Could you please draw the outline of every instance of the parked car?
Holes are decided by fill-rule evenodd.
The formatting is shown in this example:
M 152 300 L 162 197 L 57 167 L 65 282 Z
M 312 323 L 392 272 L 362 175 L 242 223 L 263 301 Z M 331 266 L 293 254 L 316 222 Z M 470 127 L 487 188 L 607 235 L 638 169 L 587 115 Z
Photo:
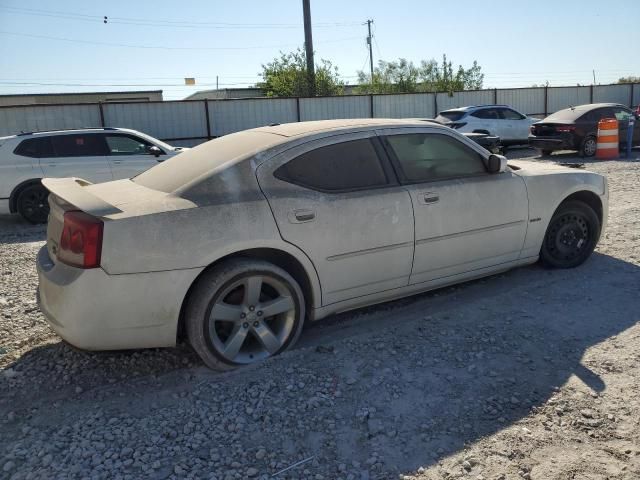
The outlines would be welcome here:
M 454 130 L 433 123 L 384 119 L 356 119 L 296 123 L 263 127 L 222 136 L 152 168 L 133 178 L 93 185 L 75 178 L 42 180 L 50 192 L 51 211 L 46 243 L 37 256 L 39 306 L 53 329 L 68 342 L 83 349 L 95 350 L 174 346 L 182 331 L 207 365 L 221 370 L 258 361 L 289 348 L 298 339 L 305 319 L 317 320 L 329 315 L 500 272 L 541 259 L 548 266 L 562 268 L 579 266 L 593 251 L 607 220 L 608 191 L 606 178 L 595 173 L 526 161 L 508 166 L 505 157 L 492 154 Z
M 483 133 L 500 137 L 503 146 L 526 144 L 528 140 L 529 129 L 532 124 L 539 121 L 540 119 L 527 116 L 506 105 L 482 105 L 480 106 L 471 106 L 446 110 L 439 113 L 435 120 L 442 124 L 455 129 L 462 133 Z
M 624 105 L 612 103 L 600 103 L 583 105 L 572 107 L 558 111 L 531 127 L 531 132 L 529 136 L 529 145 L 540 150 L 543 155 L 548 155 L 557 150 L 577 150 L 582 156 L 589 157 L 594 156 L 596 152 L 598 123 L 602 118 L 616 118 L 619 122 L 619 141 L 622 146 L 626 146 L 627 129 L 630 117 L 639 116 Z M 633 141 L 633 145 L 640 145 L 640 122 L 635 122 Z
M 39 181 L 44 177 L 62 177 L 77 176 L 94 183 L 132 177 L 154 165 L 185 150 L 180 147 L 174 147 L 140 132 L 119 128 L 93 128 L 25 133 L 0 138 L 0 214 L 18 213 L 27 221 L 33 223 L 46 222 L 49 209 L 47 198 L 48 192 Z
M 477 143 L 490 152 L 496 154 L 504 152 L 504 146 L 501 145 L 501 141 L 500 137 L 494 135 L 490 135 L 485 133 L 463 133 L 464 136 Z M 415 119 L 407 119 L 410 120 L 416 120 L 425 122 L 440 123 L 434 119 L 422 118 Z

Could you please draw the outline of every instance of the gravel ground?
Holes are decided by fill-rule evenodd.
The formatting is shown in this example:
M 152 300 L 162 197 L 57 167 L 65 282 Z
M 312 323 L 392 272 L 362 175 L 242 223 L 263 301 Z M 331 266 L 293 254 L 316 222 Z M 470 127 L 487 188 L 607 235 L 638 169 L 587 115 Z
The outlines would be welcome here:
M 62 343 L 49 329 L 35 303 L 35 253 L 44 241 L 44 228 L 28 226 L 13 218 L 0 218 L 0 478 L 22 479 L 83 478 L 109 479 L 168 478 L 240 479 L 250 478 L 371 479 L 624 479 L 640 479 L 640 298 L 640 161 L 591 162 L 587 167 L 610 177 L 610 223 L 594 255 L 582 268 L 552 272 L 535 265 L 459 286 L 337 316 L 307 328 L 295 349 L 261 364 L 224 374 L 207 371 L 189 348 L 101 353 L 79 352 Z M 532 156 L 530 150 L 513 150 L 510 158 Z M 578 161 L 563 154 L 552 157 L 556 161 Z

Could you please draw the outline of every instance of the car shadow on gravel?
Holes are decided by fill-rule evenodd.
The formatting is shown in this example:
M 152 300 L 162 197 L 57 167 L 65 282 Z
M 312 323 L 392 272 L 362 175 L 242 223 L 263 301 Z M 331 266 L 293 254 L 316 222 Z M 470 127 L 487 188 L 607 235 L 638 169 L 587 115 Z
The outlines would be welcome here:
M 109 411 L 138 415 L 154 415 L 144 408 L 136 410 L 134 404 L 188 402 L 190 393 L 206 390 L 200 398 L 233 399 L 239 413 L 254 409 L 246 392 L 269 383 L 260 397 L 261 415 L 251 414 L 235 426 L 234 440 L 250 451 L 268 420 L 309 414 L 318 425 L 332 423 L 336 430 L 312 434 L 298 427 L 264 442 L 292 445 L 286 461 L 315 456 L 335 461 L 334 478 L 349 472 L 356 478 L 390 478 L 390 474 L 409 473 L 434 464 L 482 438 L 515 423 L 540 407 L 574 374 L 597 396 L 608 388 L 601 376 L 606 367 L 582 361 L 586 350 L 636 325 L 640 271 L 639 266 L 596 252 L 584 266 L 570 270 L 546 270 L 536 265 L 453 287 L 339 315 L 307 328 L 296 348 L 262 364 L 221 375 L 205 370 L 189 348 L 103 353 L 76 352 L 60 342 L 33 349 L 8 366 L 16 375 L 0 377 L 0 391 L 4 392 L 0 410 L 24 408 L 31 411 L 54 402 L 59 410 L 81 415 L 109 401 Z M 193 409 L 224 408 L 195 399 Z M 30 378 L 41 378 L 45 373 L 48 385 L 32 384 Z M 327 477 L 327 464 L 316 468 Z M 288 395 L 292 399 L 283 403 L 281 395 Z M 553 418 L 543 428 L 553 428 Z M 312 464 L 304 466 L 315 475 Z
M 46 237 L 46 225 L 33 225 L 26 222 L 20 217 L 16 215 L 0 215 L 0 243 L 9 244 L 30 242 L 39 241 L 44 241 Z

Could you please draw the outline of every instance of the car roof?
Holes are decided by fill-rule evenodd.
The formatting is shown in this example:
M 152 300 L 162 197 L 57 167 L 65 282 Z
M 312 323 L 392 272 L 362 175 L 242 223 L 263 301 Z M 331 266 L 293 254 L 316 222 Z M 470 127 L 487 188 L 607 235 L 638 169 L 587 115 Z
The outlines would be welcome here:
M 84 128 L 76 128 L 52 130 L 47 130 L 24 132 L 18 134 L 2 137 L 0 138 L 4 140 L 20 137 L 35 136 L 45 136 L 61 134 L 88 133 L 95 133 L 107 131 L 135 132 L 133 130 L 115 127 L 86 127 Z
M 284 137 L 300 137 L 338 130 L 365 128 L 380 128 L 391 127 L 396 128 L 405 126 L 408 127 L 424 127 L 424 121 L 415 119 L 398 119 L 380 118 L 366 119 L 348 119 L 326 120 L 311 121 L 281 124 L 275 124 L 263 127 L 252 129 L 254 131 L 275 134 Z M 446 127 L 434 124 L 433 127 L 446 129 Z
M 477 105 L 460 107 L 444 110 L 440 113 L 449 112 L 459 112 L 474 111 L 485 108 L 493 108 L 497 107 L 508 108 L 514 108 L 510 106 L 502 104 L 487 104 L 485 105 Z

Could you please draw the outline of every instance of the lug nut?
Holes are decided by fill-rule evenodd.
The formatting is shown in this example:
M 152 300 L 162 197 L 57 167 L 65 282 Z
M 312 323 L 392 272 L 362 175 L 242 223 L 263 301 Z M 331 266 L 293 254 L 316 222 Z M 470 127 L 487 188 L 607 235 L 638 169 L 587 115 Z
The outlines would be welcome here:
M 249 326 L 250 325 L 246 322 L 244 323 L 243 324 L 243 328 L 247 329 Z
M 257 328 L 259 326 L 259 322 L 257 321 L 256 320 L 253 324 L 253 326 Z
M 254 311 L 255 307 L 254 306 L 250 306 L 249 309 L 250 311 Z
M 246 316 L 246 315 L 243 311 L 243 313 L 241 313 L 241 317 L 243 320 Z
M 263 314 L 263 312 L 262 311 L 258 311 L 257 314 L 258 316 L 262 316 Z

